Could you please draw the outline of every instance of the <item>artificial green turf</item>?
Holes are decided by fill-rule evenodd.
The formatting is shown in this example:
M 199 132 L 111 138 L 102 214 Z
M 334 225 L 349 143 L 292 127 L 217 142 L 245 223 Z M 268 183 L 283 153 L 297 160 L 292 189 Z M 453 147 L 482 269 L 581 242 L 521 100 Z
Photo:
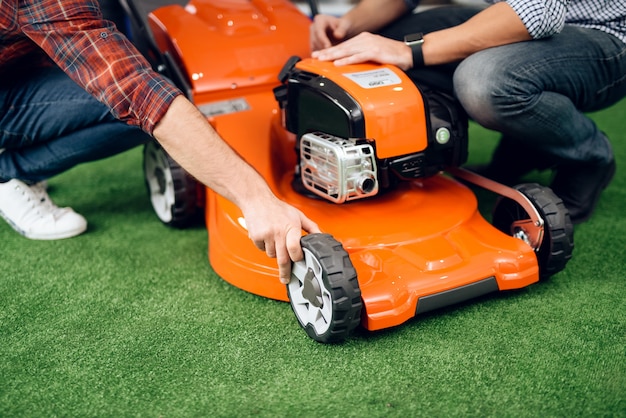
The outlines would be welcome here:
M 603 196 L 595 216 L 587 223 L 576 227 L 574 256 L 564 271 L 546 281 L 515 292 L 497 294 L 421 316 L 397 328 L 376 332 L 358 331 L 342 345 L 323 345 L 310 340 L 300 328 L 288 304 L 252 295 L 231 286 L 214 275 L 208 263 L 205 229 L 174 230 L 161 225 L 151 210 L 144 187 L 140 149 L 103 161 L 78 167 L 50 181 L 50 193 L 58 204 L 71 205 L 91 222 L 89 232 L 74 239 L 52 242 L 29 241 L 17 235 L 5 224 L 0 222 L 0 417 L 103 416 L 265 416 L 338 416 L 345 417 L 482 416 L 515 417 L 626 416 L 626 314 L 625 291 L 626 181 L 622 167 L 626 166 L 626 100 L 609 109 L 592 115 L 614 142 L 618 166 L 617 176 Z M 497 136 L 472 124 L 470 162 L 486 160 Z

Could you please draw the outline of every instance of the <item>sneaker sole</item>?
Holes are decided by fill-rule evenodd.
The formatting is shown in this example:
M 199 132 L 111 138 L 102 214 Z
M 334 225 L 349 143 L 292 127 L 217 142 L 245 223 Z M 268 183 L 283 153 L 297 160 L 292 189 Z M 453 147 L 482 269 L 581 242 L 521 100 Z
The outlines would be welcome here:
M 25 231 L 20 228 L 12 221 L 0 210 L 0 215 L 7 223 L 13 229 L 18 233 L 26 238 L 33 240 L 56 240 L 70 238 L 74 237 L 83 233 L 88 229 L 86 224 L 78 228 L 73 229 L 60 234 L 49 235 L 29 234 Z

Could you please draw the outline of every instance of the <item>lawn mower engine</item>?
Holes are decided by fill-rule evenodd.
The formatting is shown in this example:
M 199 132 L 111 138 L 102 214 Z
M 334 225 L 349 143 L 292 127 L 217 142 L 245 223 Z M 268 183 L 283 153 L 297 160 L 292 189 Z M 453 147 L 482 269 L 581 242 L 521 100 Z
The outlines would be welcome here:
M 336 203 L 340 203 L 373 196 L 391 188 L 399 181 L 419 179 L 437 174 L 445 168 L 459 166 L 467 159 L 467 116 L 452 97 L 424 86 L 415 85 L 403 72 L 392 66 L 364 65 L 345 71 L 331 64 L 309 59 L 301 60 L 295 57 L 287 63 L 280 76 L 283 85 L 274 90 L 284 115 L 284 127 L 297 136 L 296 148 L 298 159 L 294 184 L 296 189 L 317 195 Z

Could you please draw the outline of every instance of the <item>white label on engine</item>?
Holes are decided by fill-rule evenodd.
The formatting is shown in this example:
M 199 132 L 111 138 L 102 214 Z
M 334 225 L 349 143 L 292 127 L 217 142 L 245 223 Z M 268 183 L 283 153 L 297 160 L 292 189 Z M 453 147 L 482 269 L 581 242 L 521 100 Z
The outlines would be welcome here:
M 393 85 L 401 84 L 401 80 L 398 75 L 388 68 L 382 68 L 380 69 L 371 70 L 360 72 L 343 74 L 363 88 L 367 89 Z
M 250 109 L 248 102 L 243 98 L 234 99 L 209 103 L 198 106 L 198 109 L 207 117 L 239 112 L 244 111 Z

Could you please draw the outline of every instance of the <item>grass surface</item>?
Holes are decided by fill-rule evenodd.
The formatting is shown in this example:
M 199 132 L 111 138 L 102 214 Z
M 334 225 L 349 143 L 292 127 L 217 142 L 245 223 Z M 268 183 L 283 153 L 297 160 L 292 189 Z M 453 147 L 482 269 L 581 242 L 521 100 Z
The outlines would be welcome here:
M 339 416 L 343 417 L 482 416 L 515 417 L 626 416 L 626 305 L 625 301 L 626 181 L 623 171 L 626 166 L 626 101 L 611 108 L 592 115 L 615 144 L 618 167 L 616 178 L 603 195 L 596 214 L 588 223 L 576 227 L 575 255 L 565 270 L 547 281 L 516 292 L 497 294 L 427 314 L 396 328 L 373 333 L 360 330 L 342 345 L 323 345 L 310 340 L 300 328 L 288 304 L 254 296 L 229 285 L 214 275 L 208 262 L 206 231 L 202 228 L 179 231 L 162 226 L 153 214 L 144 188 L 140 149 L 74 169 L 50 181 L 50 193 L 59 205 L 70 205 L 89 219 L 90 229 L 82 237 L 54 242 L 29 241 L 15 234 L 6 224 L 0 223 L 0 416 L 46 417 L 57 416 L 222 416 Z M 485 161 L 495 141 L 496 135 L 472 125 L 470 161 Z

